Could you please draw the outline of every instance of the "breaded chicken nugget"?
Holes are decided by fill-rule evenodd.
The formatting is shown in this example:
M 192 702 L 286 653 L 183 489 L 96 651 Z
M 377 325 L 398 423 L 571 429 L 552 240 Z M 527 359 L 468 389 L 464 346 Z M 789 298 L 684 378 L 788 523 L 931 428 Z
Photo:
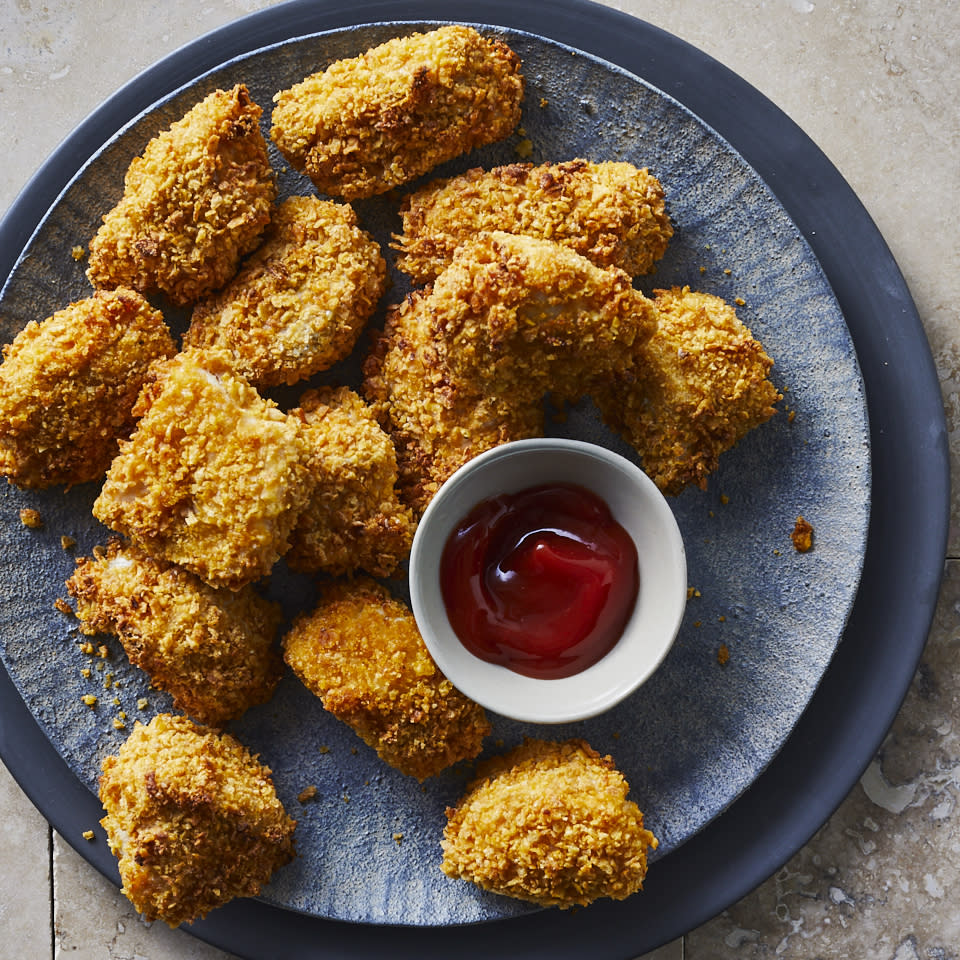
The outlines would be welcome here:
M 601 267 L 618 267 L 632 276 L 650 273 L 665 251 L 674 231 L 665 209 L 663 186 L 653 175 L 626 162 L 593 162 L 577 159 L 558 164 L 513 164 L 486 171 L 477 167 L 458 177 L 436 181 L 408 196 L 401 207 L 403 233 L 396 236 L 397 266 L 420 284 L 433 280 L 448 265 L 458 247 L 481 232 L 501 231 L 549 239 L 577 252 Z
M 154 687 L 171 693 L 174 705 L 202 723 L 220 728 L 253 706 L 269 700 L 282 674 L 282 659 L 273 642 L 281 619 L 280 606 L 265 599 L 249 585 L 238 592 L 215 590 L 184 569 L 152 558 L 114 538 L 105 554 L 77 560 L 77 568 L 65 585 L 77 602 L 76 614 L 84 634 L 110 633 L 117 636 L 132 663 L 147 672 Z
M 767 377 L 773 362 L 738 317 L 734 309 L 717 296 L 679 287 L 654 292 L 659 321 L 658 333 L 638 350 L 633 374 L 602 386 L 593 395 L 606 421 L 636 448 L 646 471 L 666 494 L 676 494 L 691 483 L 704 488 L 722 453 L 735 445 L 745 434 L 770 418 L 781 395 Z
M 110 528 L 127 536 L 150 556 L 180 564 L 212 586 L 236 589 L 267 574 L 289 545 L 288 537 L 311 493 L 309 475 L 305 465 L 306 450 L 297 423 L 233 373 L 223 355 L 188 350 L 154 368 L 154 380 L 145 387 L 133 412 L 143 415 L 134 434 L 120 448 L 93 509 L 94 515 Z
M 201 918 L 213 909 L 237 897 L 256 896 L 275 870 L 292 860 L 295 822 L 287 815 L 276 794 L 269 770 L 232 736 L 215 734 L 184 717 L 160 714 L 146 726 L 138 722 L 116 755 L 103 760 L 99 797 L 107 815 L 101 820 L 112 852 L 118 859 L 123 892 L 146 921 L 161 919 L 172 927 Z
M 656 328 L 656 311 L 651 301 L 631 286 L 631 278 L 620 269 L 601 269 L 577 253 L 551 241 L 500 232 L 482 234 L 459 248 L 447 269 L 438 276 L 422 306 L 441 360 L 455 381 L 475 384 L 483 391 L 511 397 L 515 402 L 538 402 L 548 390 L 570 399 L 584 394 L 595 379 L 607 379 L 629 368 L 635 346 L 650 338 Z
M 447 809 L 448 822 L 443 835 L 443 871 L 450 877 L 467 879 L 490 891 L 545 906 L 569 907 L 588 904 L 601 897 L 623 899 L 641 889 L 647 870 L 647 852 L 657 847 L 656 837 L 643 827 L 643 816 L 636 804 L 626 799 L 628 785 L 609 757 L 602 757 L 581 739 L 557 744 L 528 738 L 522 746 L 478 766 L 478 776 L 456 807 Z
M 397 453 L 400 497 L 419 514 L 423 511 L 439 487 L 456 469 L 475 456 L 504 442 L 543 435 L 544 417 L 542 405 L 506 397 L 454 380 L 441 363 L 439 350 L 430 331 L 424 306 L 425 294 L 416 291 L 389 311 L 384 329 L 365 362 L 363 391 L 393 442 Z
M 374 576 L 389 577 L 409 553 L 416 524 L 411 509 L 399 502 L 396 487 L 398 477 L 396 456 L 392 442 L 377 423 L 372 411 L 355 392 L 347 388 L 325 388 L 304 393 L 299 407 L 289 413 L 301 423 L 301 433 L 308 448 L 308 466 L 314 481 L 314 491 L 294 530 L 286 560 L 292 569 L 308 572 L 322 570 L 336 575 L 363 569 Z
M 388 41 L 355 58 L 342 60 L 275 95 L 271 137 L 292 166 L 308 175 L 321 193 L 352 199 L 382 194 L 465 152 L 507 137 L 519 123 L 523 84 L 519 59 L 502 41 L 482 36 L 470 27 L 453 25 Z
M 149 142 L 141 156 L 133 160 L 125 176 L 124 193 L 117 205 L 103 217 L 102 225 L 91 242 L 88 277 L 95 287 L 130 286 L 142 292 L 162 291 L 177 305 L 190 303 L 222 286 L 236 271 L 240 258 L 257 245 L 276 196 L 276 183 L 258 121 L 263 110 L 252 101 L 244 84 L 213 92 L 168 129 Z
M 375 582 L 365 577 L 328 587 L 314 612 L 300 616 L 284 640 L 285 659 L 296 674 L 332 714 L 350 726 L 383 760 L 401 772 L 421 780 L 434 775 L 458 761 L 476 756 L 490 727 L 482 708 L 456 690 L 438 669 L 429 654 L 409 609 Z
M 19 487 L 42 488 L 61 483 L 71 485 L 101 478 L 118 450 L 118 439 L 128 436 L 134 425 L 133 407 L 152 361 L 172 356 L 177 351 L 160 311 L 154 310 L 139 293 L 125 288 L 100 293 L 73 303 L 40 323 L 30 322 L 3 351 L 4 360 L 0 366 L 0 472 Z
M 263 243 L 223 291 L 195 308 L 184 346 L 217 347 L 230 353 L 235 371 L 255 386 L 293 384 L 331 366 L 351 353 L 360 332 L 386 287 L 386 268 L 377 243 L 357 225 L 357 216 L 350 206 L 308 197 L 289 197 L 277 209 Z

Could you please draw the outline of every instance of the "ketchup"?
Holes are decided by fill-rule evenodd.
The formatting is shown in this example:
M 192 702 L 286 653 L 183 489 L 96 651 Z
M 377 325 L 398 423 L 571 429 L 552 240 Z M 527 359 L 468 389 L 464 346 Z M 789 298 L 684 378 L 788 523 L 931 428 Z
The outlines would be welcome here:
M 536 678 L 562 678 L 582 671 L 603 657 L 617 642 L 631 614 L 639 587 L 637 555 L 633 540 L 614 519 L 607 504 L 588 489 L 557 482 L 483 500 L 457 525 L 446 543 L 441 560 L 441 589 L 450 624 L 464 646 L 479 658 Z

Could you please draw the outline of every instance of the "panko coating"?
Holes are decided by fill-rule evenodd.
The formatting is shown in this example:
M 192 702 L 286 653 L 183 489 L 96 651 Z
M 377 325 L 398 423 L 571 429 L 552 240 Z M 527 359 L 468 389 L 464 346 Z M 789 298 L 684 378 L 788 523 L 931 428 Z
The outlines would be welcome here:
M 129 286 L 144 293 L 162 290 L 175 305 L 186 305 L 221 287 L 235 274 L 241 257 L 253 250 L 269 221 L 276 194 L 276 184 L 259 122 L 263 110 L 251 100 L 247 88 L 241 84 L 230 90 L 216 90 L 147 144 L 143 154 L 132 161 L 125 176 L 123 197 L 104 219 L 91 243 L 87 276 L 95 287 Z
M 117 452 L 119 439 L 128 436 L 135 423 L 133 407 L 152 361 L 172 356 L 177 351 L 163 318 L 138 292 L 123 288 L 111 292 L 99 291 L 66 307 L 39 323 L 31 321 L 4 350 L 0 371 L 0 472 L 18 487 L 44 488 L 57 484 L 73 485 L 102 478 Z
M 256 896 L 274 872 L 294 857 L 293 833 L 296 823 L 286 813 L 275 792 L 270 770 L 229 734 L 217 734 L 183 717 L 161 714 L 145 725 L 139 722 L 117 753 L 104 759 L 98 792 L 106 814 L 101 822 L 119 866 L 123 892 L 146 921 L 161 919 L 172 927 L 198 920 L 215 908 L 235 898 Z
M 655 305 L 632 286 L 630 275 L 616 268 L 601 269 L 579 254 L 552 241 L 500 232 L 484 233 L 459 248 L 449 266 L 438 277 L 421 305 L 443 365 L 455 382 L 469 383 L 517 402 L 539 402 L 547 390 L 566 399 L 585 395 L 594 380 L 606 380 L 629 369 L 633 351 L 654 333 L 657 323 Z
M 375 581 L 361 576 L 350 582 L 329 585 L 315 610 L 298 618 L 284 640 L 285 660 L 307 688 L 321 699 L 326 710 L 351 727 L 387 763 L 403 773 L 422 781 L 461 760 L 476 757 L 491 728 L 481 707 L 455 689 L 432 661 L 409 609 Z
M 235 371 L 256 387 L 292 384 L 330 367 L 348 355 L 386 287 L 386 266 L 377 243 L 358 226 L 356 213 L 349 205 L 324 201 L 312 196 L 293 196 L 279 204 L 264 241 L 222 292 L 196 306 L 183 345 L 226 350 L 231 356 Z
M 134 412 L 143 415 L 132 438 L 122 443 L 92 512 L 107 527 L 124 535 L 151 557 L 181 564 L 211 586 L 236 589 L 267 574 L 289 546 L 289 536 L 310 495 L 309 474 L 305 466 L 306 450 L 297 423 L 231 371 L 228 360 L 220 354 L 188 350 L 154 368 L 153 379 L 142 391 Z
M 626 799 L 629 787 L 609 756 L 602 757 L 581 739 L 557 743 L 527 739 L 522 746 L 479 765 L 477 777 L 455 808 L 449 808 L 442 843 L 442 870 L 450 877 L 467 879 L 490 891 L 543 906 L 585 906 L 599 898 L 623 899 L 640 890 L 647 871 L 647 853 L 658 845 L 655 836 L 643 826 L 643 815 L 635 803 Z
M 626 162 L 591 162 L 581 158 L 561 163 L 513 164 L 485 170 L 476 167 L 457 177 L 435 181 L 406 197 L 401 208 L 403 233 L 394 237 L 398 268 L 419 283 L 430 282 L 446 268 L 458 247 L 478 234 L 497 230 L 553 240 L 603 267 L 618 267 L 632 276 L 650 273 L 664 253 L 674 232 L 665 208 L 663 187 L 653 175 Z
M 452 379 L 440 360 L 439 350 L 428 327 L 424 293 L 415 292 L 389 311 L 384 329 L 365 362 L 362 390 L 395 445 L 399 475 L 398 485 L 403 501 L 411 505 L 417 514 L 421 514 L 441 484 L 460 466 L 486 450 L 512 440 L 541 436 L 544 428 L 543 406 L 504 397 Z
M 662 491 L 673 496 L 692 483 L 704 489 L 709 474 L 716 469 L 721 454 L 735 445 L 747 433 L 770 418 L 781 395 L 767 376 L 774 363 L 736 314 L 734 308 L 715 295 L 691 291 L 688 286 L 654 291 L 659 321 L 657 334 L 638 350 L 633 374 L 606 384 L 593 395 L 606 421 L 638 451 L 644 468 Z
M 176 565 L 151 559 L 136 548 L 112 539 L 106 552 L 77 560 L 77 568 L 67 582 L 67 590 L 77 601 L 77 614 L 83 634 L 109 633 L 118 637 L 131 663 L 147 672 L 154 687 L 171 693 L 175 706 L 201 723 L 218 728 L 271 697 L 282 673 L 282 660 L 274 642 L 281 618 L 280 608 L 248 586 L 239 591 L 216 590 Z
M 476 148 L 506 138 L 519 123 L 524 85 L 518 57 L 500 40 L 484 37 L 468 26 L 452 25 L 424 33 L 394 38 L 354 58 L 341 60 L 274 96 L 271 139 L 294 168 L 307 174 L 321 193 L 350 200 L 378 195 L 422 175 L 437 165 Z
M 377 577 L 390 577 L 409 553 L 416 524 L 411 509 L 400 502 L 396 488 L 398 477 L 396 454 L 392 442 L 377 423 L 372 411 L 354 391 L 344 387 L 307 391 L 290 414 L 301 423 L 301 433 L 308 448 L 308 466 L 314 481 L 313 493 L 294 530 L 286 562 L 293 569 L 305 572 L 324 571 L 335 575 L 362 569 Z

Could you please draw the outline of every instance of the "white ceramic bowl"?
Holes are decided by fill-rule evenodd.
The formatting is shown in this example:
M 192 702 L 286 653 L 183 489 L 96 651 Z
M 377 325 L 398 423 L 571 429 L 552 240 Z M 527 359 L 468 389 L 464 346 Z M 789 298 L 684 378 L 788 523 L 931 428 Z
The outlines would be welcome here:
M 627 459 L 603 447 L 578 441 L 548 438 L 516 441 L 495 448 L 466 463 L 442 485 L 422 516 L 413 543 L 409 566 L 412 609 L 425 642 L 440 669 L 460 691 L 491 711 L 523 722 L 556 723 L 584 719 L 606 711 L 635 691 L 653 673 L 670 649 L 681 622 L 687 598 L 686 560 L 682 538 L 668 503 L 649 477 Z M 591 490 L 607 503 L 616 521 L 630 534 L 638 550 L 639 588 L 636 605 L 619 641 L 602 659 L 576 675 L 556 679 L 532 678 L 474 656 L 461 642 L 449 623 L 441 590 L 439 562 L 451 530 L 480 502 L 497 494 L 514 493 L 536 485 L 560 482 L 576 484 Z

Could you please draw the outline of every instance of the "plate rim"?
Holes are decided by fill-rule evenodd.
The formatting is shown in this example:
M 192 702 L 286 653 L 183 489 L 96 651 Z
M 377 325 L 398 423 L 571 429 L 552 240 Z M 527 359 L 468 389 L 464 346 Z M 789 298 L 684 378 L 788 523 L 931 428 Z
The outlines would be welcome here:
M 779 754 L 754 785 L 724 813 L 655 867 L 648 890 L 625 904 L 599 903 L 559 923 L 550 912 L 482 923 L 465 939 L 460 928 L 382 928 L 298 915 L 257 901 L 225 906 L 188 931 L 211 943 L 251 958 L 277 952 L 278 925 L 297 956 L 365 955 L 389 941 L 395 956 L 452 948 L 477 956 L 507 922 L 517 956 L 537 955 L 545 938 L 561 933 L 565 951 L 578 956 L 597 921 L 605 923 L 609 948 L 647 951 L 699 924 L 753 888 L 799 848 L 839 804 L 871 759 L 900 706 L 923 648 L 939 589 L 949 519 L 949 474 L 945 421 L 936 373 L 920 320 L 896 263 L 862 204 L 819 148 L 767 98 L 709 56 L 659 28 L 589 0 L 554 0 L 550 24 L 540 24 L 534 3 L 470 0 L 457 6 L 457 19 L 523 30 L 587 51 L 639 76 L 686 106 L 744 157 L 785 208 L 819 260 L 847 319 L 865 381 L 872 444 L 873 506 L 860 589 L 842 642 L 811 704 Z M 6 276 L 32 232 L 80 165 L 143 109 L 207 70 L 259 47 L 319 31 L 377 21 L 451 20 L 437 0 L 370 0 L 349 5 L 291 0 L 225 25 L 171 53 L 119 89 L 72 132 L 27 183 L 0 224 L 0 274 Z M 0 678 L 0 755 L 32 800 L 79 853 L 117 883 L 116 861 L 100 846 L 82 845 L 80 831 L 101 813 L 95 799 L 64 764 L 23 704 L 4 669 Z M 878 623 L 903 643 L 868 662 L 873 685 L 860 680 L 859 700 L 843 690 L 850 716 L 840 737 L 832 713 L 830 750 L 822 751 L 822 708 L 844 682 L 861 637 Z M 822 757 L 802 793 L 787 788 L 781 773 L 789 757 Z M 876 356 L 879 338 L 849 322 L 870 313 L 876 327 L 876 300 L 881 300 L 880 320 L 898 324 L 886 342 L 889 364 Z M 884 549 L 892 530 L 911 535 L 910 570 L 901 570 Z M 864 584 L 878 579 L 910 586 L 892 613 L 893 590 L 880 591 L 870 612 Z M 736 842 L 745 853 L 732 862 L 722 840 L 741 827 L 753 834 L 752 843 Z M 894 479 L 912 481 L 913 510 L 905 510 Z M 46 794 L 33 781 L 39 769 L 59 787 Z M 909 440 L 923 457 L 905 457 L 893 439 Z M 903 459 L 922 462 L 926 470 L 904 476 Z M 926 429 L 906 430 L 922 408 Z M 842 225 L 846 248 L 830 240 Z M 759 812 L 775 798 L 784 808 Z M 890 410 L 890 395 L 902 400 L 899 409 Z M 318 947 L 317 932 L 323 929 L 325 946 Z M 762 116 L 767 124 L 759 137 L 757 126 Z M 693 863 L 699 882 L 687 875 Z

